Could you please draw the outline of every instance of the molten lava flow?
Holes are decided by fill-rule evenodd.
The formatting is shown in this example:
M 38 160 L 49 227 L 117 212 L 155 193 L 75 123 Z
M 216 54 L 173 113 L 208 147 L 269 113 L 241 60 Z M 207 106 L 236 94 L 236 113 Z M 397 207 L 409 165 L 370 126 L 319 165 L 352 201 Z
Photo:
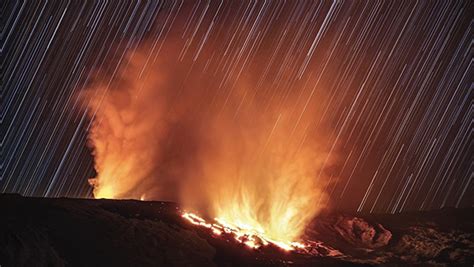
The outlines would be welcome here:
M 181 216 L 191 224 L 208 229 L 215 238 L 223 238 L 226 240 L 233 240 L 254 250 L 271 246 L 277 247 L 286 252 L 290 252 L 300 254 L 316 256 L 337 257 L 344 257 L 344 255 L 338 250 L 319 241 L 310 241 L 312 240 L 296 242 L 274 240 L 268 237 L 265 232 L 257 229 L 243 228 L 218 218 L 214 218 L 213 222 L 208 222 L 201 217 L 193 213 L 187 212 L 182 212 Z
M 222 235 L 223 233 L 227 234 L 231 236 L 238 242 L 244 244 L 249 247 L 255 249 L 272 244 L 286 251 L 291 251 L 297 249 L 303 249 L 309 245 L 298 242 L 286 242 L 273 240 L 266 236 L 265 233 L 261 230 L 249 228 L 243 228 L 218 218 L 216 218 L 214 223 L 208 223 L 202 218 L 195 214 L 187 212 L 184 212 L 181 216 L 193 224 L 197 225 L 202 226 L 209 229 L 216 235 Z

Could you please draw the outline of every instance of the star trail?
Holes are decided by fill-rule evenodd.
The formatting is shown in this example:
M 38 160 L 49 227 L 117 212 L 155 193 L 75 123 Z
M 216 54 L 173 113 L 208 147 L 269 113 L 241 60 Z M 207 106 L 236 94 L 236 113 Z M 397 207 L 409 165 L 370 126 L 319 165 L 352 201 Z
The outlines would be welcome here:
M 244 82 L 248 88 L 242 90 L 241 103 L 256 100 L 263 110 L 288 106 L 294 95 L 296 100 L 290 111 L 294 119 L 290 138 L 298 136 L 302 144 L 320 128 L 329 129 L 323 139 L 329 151 L 323 161 L 326 178 L 323 186 L 332 207 L 352 211 L 397 213 L 403 211 L 472 206 L 473 202 L 473 70 L 473 24 L 474 2 L 469 1 L 20 1 L 2 1 L 1 150 L 0 183 L 1 192 L 44 197 L 92 197 L 92 189 L 87 180 L 95 176 L 94 161 L 87 139 L 93 121 L 78 96 L 100 76 L 111 88 L 120 80 L 119 73 L 129 53 L 139 52 L 146 55 L 139 77 L 145 79 L 151 74 L 145 69 L 163 56 L 181 66 L 179 75 L 172 76 L 175 87 L 170 108 L 179 105 L 189 77 L 213 77 L 193 89 L 199 96 L 195 100 L 205 111 L 219 114 L 230 108 L 236 118 L 240 115 L 242 105 L 232 105 L 230 98 Z M 280 118 L 277 112 L 272 125 L 277 128 Z M 309 120 L 308 115 L 316 109 L 319 115 Z M 216 89 L 210 95 L 205 86 Z M 174 53 L 164 49 L 172 45 Z

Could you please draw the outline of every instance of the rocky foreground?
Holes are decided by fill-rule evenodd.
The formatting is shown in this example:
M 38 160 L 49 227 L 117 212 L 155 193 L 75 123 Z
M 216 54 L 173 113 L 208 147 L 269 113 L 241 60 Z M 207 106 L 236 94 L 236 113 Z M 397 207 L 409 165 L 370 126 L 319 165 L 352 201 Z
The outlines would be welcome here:
M 314 241 L 315 250 L 309 253 L 286 252 L 271 246 L 253 250 L 231 239 L 213 235 L 208 229 L 191 224 L 182 218 L 178 207 L 175 203 L 152 201 L 69 199 L 63 198 L 55 199 L 32 198 L 0 194 L 0 266 L 7 266 L 316 266 L 369 266 L 373 265 L 396 266 L 474 266 L 474 208 L 462 209 L 445 209 L 436 211 L 395 214 L 350 214 L 333 212 L 322 214 L 316 218 L 306 232 L 305 239 Z

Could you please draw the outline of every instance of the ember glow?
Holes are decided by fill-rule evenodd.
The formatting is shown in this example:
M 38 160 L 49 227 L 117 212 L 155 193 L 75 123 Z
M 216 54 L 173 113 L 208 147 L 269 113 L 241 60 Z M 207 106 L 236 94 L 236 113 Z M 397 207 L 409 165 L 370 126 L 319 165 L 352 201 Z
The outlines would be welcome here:
M 215 218 L 213 223 L 209 223 L 205 220 L 194 213 L 184 212 L 181 216 L 193 224 L 210 229 L 215 235 L 219 236 L 225 233 L 233 237 L 236 241 L 245 245 L 252 249 L 256 249 L 271 244 L 278 247 L 283 250 L 288 251 L 299 250 L 303 250 L 310 245 L 299 242 L 287 242 L 274 240 L 268 237 L 262 229 L 255 229 L 251 228 L 247 225 L 241 225 L 241 226 L 229 223 L 222 219 Z

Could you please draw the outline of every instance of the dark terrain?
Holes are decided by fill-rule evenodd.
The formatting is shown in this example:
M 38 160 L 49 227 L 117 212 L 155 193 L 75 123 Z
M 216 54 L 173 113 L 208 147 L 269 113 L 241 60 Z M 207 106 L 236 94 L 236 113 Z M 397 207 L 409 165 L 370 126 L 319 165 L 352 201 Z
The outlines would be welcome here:
M 268 247 L 252 250 L 230 239 L 213 237 L 207 229 L 193 225 L 181 218 L 178 206 L 170 202 L 122 200 L 59 199 L 31 198 L 5 194 L 0 196 L 0 266 L 7 266 L 234 266 L 369 266 L 373 265 L 394 266 L 471 266 L 474 262 L 474 208 L 460 209 L 444 209 L 435 211 L 394 214 L 374 214 L 324 213 L 314 220 L 306 233 L 306 239 L 320 242 L 310 254 L 284 252 L 274 247 Z M 334 251 L 341 252 L 335 256 Z

